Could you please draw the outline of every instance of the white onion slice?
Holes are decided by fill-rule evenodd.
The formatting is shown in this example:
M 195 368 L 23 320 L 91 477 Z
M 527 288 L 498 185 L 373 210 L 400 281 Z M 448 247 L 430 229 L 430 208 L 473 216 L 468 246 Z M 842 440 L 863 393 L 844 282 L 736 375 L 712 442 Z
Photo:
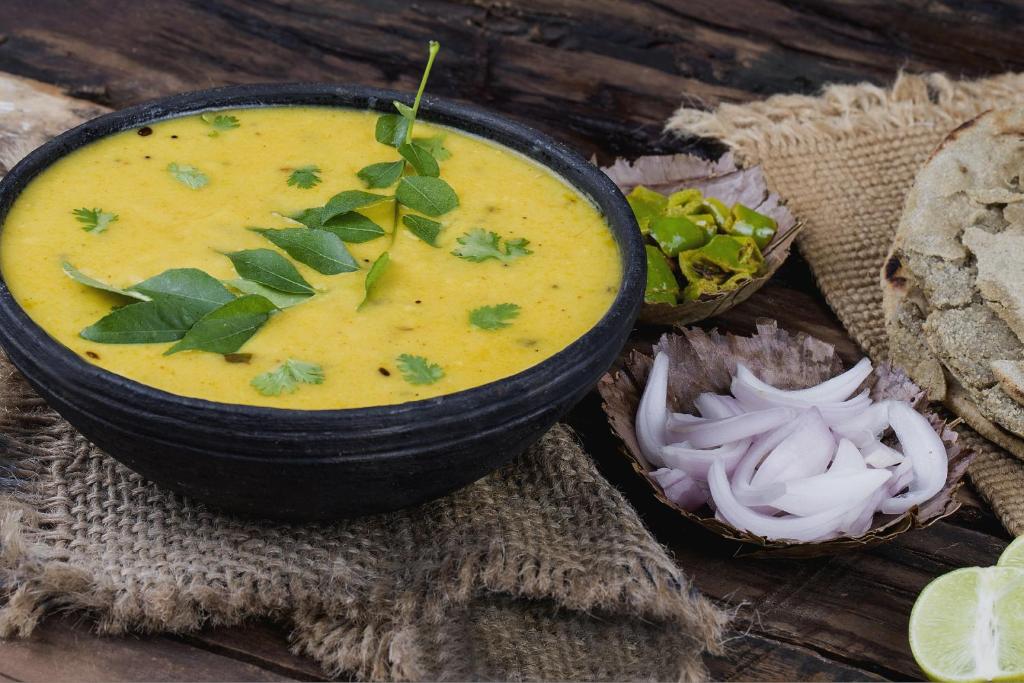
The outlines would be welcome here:
M 716 463 L 710 468 L 708 481 L 711 494 L 717 505 L 716 514 L 733 526 L 767 538 L 800 541 L 810 541 L 829 536 L 837 531 L 842 518 L 849 509 L 838 505 L 829 511 L 805 517 L 792 516 L 778 517 L 761 514 L 752 510 L 738 502 L 732 492 L 724 467 L 721 463 Z
M 945 483 L 948 470 L 948 462 L 944 444 L 927 419 L 908 405 L 901 402 L 893 402 L 889 409 L 890 422 L 904 453 L 911 463 L 913 470 L 913 479 L 909 484 L 909 491 L 884 501 L 881 506 L 881 511 L 886 514 L 900 514 L 928 500 L 940 491 Z
M 671 425 L 672 434 L 682 435 L 692 448 L 710 448 L 748 438 L 776 427 L 793 419 L 797 414 L 789 408 L 774 408 L 751 412 L 722 419 Z
M 849 439 L 842 439 L 839 443 L 832 461 L 828 469 L 828 473 L 847 473 L 863 471 L 867 468 L 865 459 L 855 445 Z
M 790 481 L 784 484 L 785 492 L 779 497 L 768 502 L 771 506 L 788 513 L 800 516 L 809 516 L 841 507 L 845 509 L 856 507 L 878 490 L 893 476 L 886 470 L 867 469 L 860 472 L 848 473 L 836 473 L 828 472 L 823 474 Z
M 845 422 L 857 416 L 871 405 L 867 390 L 844 402 L 828 402 L 817 404 L 801 399 L 778 395 L 760 389 L 750 383 L 751 379 L 756 379 L 751 372 L 741 365 L 738 369 L 738 373 L 743 370 L 745 374 L 737 374 L 730 385 L 732 393 L 744 407 L 750 410 L 762 410 L 776 407 L 809 408 L 813 407 L 819 410 L 824 418 L 829 424 Z
M 695 480 L 684 472 L 675 469 L 661 468 L 651 473 L 651 477 L 659 484 L 668 499 L 688 511 L 695 511 L 707 502 L 708 496 L 706 489 L 702 488 Z
M 717 460 L 723 460 L 727 473 L 732 473 L 752 443 L 749 439 L 745 439 L 720 446 L 713 449 L 694 449 L 686 442 L 668 445 L 662 448 L 661 453 L 662 459 L 666 467 L 684 471 L 691 476 L 701 479 L 706 479 L 711 465 Z
M 834 432 L 840 436 L 850 438 L 860 448 L 864 447 L 867 443 L 858 443 L 858 439 L 864 439 L 863 435 L 867 434 L 872 439 L 877 439 L 889 426 L 888 408 L 892 401 L 886 400 L 871 405 L 859 414 L 831 425 Z
M 639 447 L 642 454 L 653 466 L 661 465 L 660 450 L 666 443 L 665 427 L 668 416 L 667 402 L 669 359 L 668 355 L 662 352 L 655 357 L 644 392 L 639 404 L 635 421 L 636 433 Z
M 751 480 L 751 486 L 756 487 L 824 473 L 836 449 L 836 442 L 820 413 L 815 407 L 799 416 L 799 426 L 776 447 L 764 460 Z
M 712 419 L 721 419 L 742 414 L 744 412 L 742 408 L 734 398 L 705 392 L 699 395 L 695 400 L 695 407 L 699 412 L 701 417 Z
M 869 359 L 865 357 L 847 371 L 813 387 L 797 390 L 781 390 L 760 380 L 747 368 L 740 363 L 737 367 L 736 377 L 741 377 L 753 387 L 760 391 L 786 399 L 795 399 L 801 401 L 806 405 L 818 405 L 824 403 L 834 403 L 843 401 L 849 398 L 860 385 L 872 372 L 872 365 Z
M 864 450 L 864 460 L 870 467 L 877 468 L 887 468 L 902 463 L 905 459 L 904 455 L 898 451 L 876 440 L 870 443 Z

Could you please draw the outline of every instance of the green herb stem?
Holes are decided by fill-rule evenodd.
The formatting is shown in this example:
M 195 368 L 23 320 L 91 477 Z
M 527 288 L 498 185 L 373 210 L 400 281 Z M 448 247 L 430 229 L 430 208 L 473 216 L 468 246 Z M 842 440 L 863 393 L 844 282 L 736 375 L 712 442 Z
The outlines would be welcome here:
M 411 141 L 413 129 L 420 105 L 434 60 L 439 51 L 441 45 L 436 41 L 430 41 L 428 49 L 428 60 L 421 79 L 413 105 L 413 115 L 405 134 L 404 143 L 408 144 Z

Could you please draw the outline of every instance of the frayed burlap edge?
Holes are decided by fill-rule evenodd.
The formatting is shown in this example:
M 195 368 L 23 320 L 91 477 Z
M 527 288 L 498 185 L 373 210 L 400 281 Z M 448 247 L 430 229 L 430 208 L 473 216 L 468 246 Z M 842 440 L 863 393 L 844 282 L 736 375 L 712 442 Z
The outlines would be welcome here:
M 823 137 L 833 141 L 869 132 L 885 132 L 920 125 L 936 126 L 947 130 L 1002 102 L 1020 100 L 1024 94 L 1024 74 L 1006 74 L 974 81 L 954 80 L 943 74 L 936 73 L 919 75 L 900 73 L 891 88 L 865 83 L 850 85 L 832 85 L 825 88 L 820 96 L 796 95 L 776 95 L 762 101 L 744 104 L 723 104 L 712 112 L 683 107 L 677 110 L 665 126 L 670 131 L 720 139 L 734 149 L 745 163 L 760 163 L 767 150 L 782 149 L 788 146 L 806 144 Z
M 901 72 L 889 88 L 866 83 L 826 86 L 820 95 L 776 95 L 759 102 L 721 105 L 712 112 L 681 106 L 666 124 L 666 132 L 715 138 L 727 144 L 744 164 L 761 164 L 768 157 L 790 154 L 791 148 L 842 143 L 864 135 L 891 133 L 922 125 L 944 133 L 988 109 L 1024 104 L 1024 74 L 1009 73 L 976 80 L 955 80 L 941 73 L 911 74 Z M 972 482 L 1009 531 L 1016 535 L 1024 534 L 1024 463 L 962 425 L 958 430 L 965 444 L 978 453 L 968 472 Z M 877 361 L 888 356 L 886 341 L 851 320 L 844 320 L 849 333 Z M 832 308 L 837 308 L 832 297 L 848 295 L 824 284 L 828 275 L 819 271 L 813 257 L 805 253 L 814 275 Z M 797 240 L 802 252 L 813 232 L 810 228 Z

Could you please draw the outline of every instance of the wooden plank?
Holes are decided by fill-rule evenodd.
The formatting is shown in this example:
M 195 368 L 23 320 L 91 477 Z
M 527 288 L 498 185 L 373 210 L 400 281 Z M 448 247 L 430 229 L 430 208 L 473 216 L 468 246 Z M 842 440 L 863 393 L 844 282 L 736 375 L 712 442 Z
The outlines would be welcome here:
M 221 681 L 231 680 L 264 681 L 284 681 L 293 679 L 243 661 L 213 653 L 164 636 L 136 637 L 101 637 L 88 632 L 83 626 L 66 619 L 52 619 L 45 622 L 29 639 L 0 641 L 0 675 L 19 681 L 48 683 L 66 681 Z
M 234 627 L 211 627 L 192 634 L 183 634 L 174 638 L 181 641 L 212 652 L 250 663 L 261 668 L 297 680 L 310 681 L 323 680 L 324 672 L 312 659 L 292 653 L 288 647 L 288 633 L 284 625 L 268 622 L 256 622 Z
M 726 646 L 728 653 L 723 656 L 704 658 L 713 680 L 800 681 L 881 681 L 885 679 L 862 669 L 835 662 L 809 649 L 748 632 L 728 634 Z

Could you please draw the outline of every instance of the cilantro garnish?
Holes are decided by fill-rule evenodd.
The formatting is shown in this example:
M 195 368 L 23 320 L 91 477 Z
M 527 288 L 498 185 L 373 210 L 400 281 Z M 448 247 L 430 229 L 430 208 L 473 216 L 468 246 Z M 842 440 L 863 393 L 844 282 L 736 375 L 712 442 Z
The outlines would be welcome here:
M 511 303 L 504 303 L 491 306 L 483 306 L 470 311 L 469 316 L 470 324 L 484 330 L 494 331 L 511 326 L 509 321 L 519 316 L 520 309 L 518 305 Z
M 108 226 L 118 220 L 118 215 L 110 212 L 106 212 L 99 208 L 87 209 L 89 208 L 80 208 L 72 211 L 77 221 L 82 224 L 82 229 L 90 233 L 98 234 L 104 232 Z
M 209 182 L 209 178 L 201 171 L 197 168 L 189 165 L 172 163 L 167 166 L 168 172 L 177 180 L 191 189 L 199 189 L 206 186 Z
M 527 247 L 529 241 L 523 238 L 505 240 L 502 246 L 501 237 L 496 233 L 479 228 L 475 228 L 456 239 L 460 246 L 451 252 L 459 257 L 472 262 L 480 262 L 493 258 L 505 263 L 509 263 L 521 257 L 533 253 Z
M 290 358 L 275 369 L 259 375 L 252 379 L 251 385 L 262 394 L 268 396 L 277 396 L 284 392 L 292 393 L 298 389 L 300 383 L 313 384 L 321 384 L 324 380 L 324 372 L 321 366 L 317 364 Z
M 287 180 L 287 184 L 302 189 L 310 189 L 322 182 L 320 177 L 321 169 L 314 165 L 307 165 L 295 169 L 289 176 Z
M 213 128 L 208 135 L 211 137 L 217 137 L 221 132 L 237 128 L 241 125 L 236 117 L 232 115 L 205 113 L 201 115 L 200 119 Z
M 433 384 L 445 376 L 443 369 L 437 364 L 429 362 L 425 357 L 407 354 L 401 354 L 396 360 L 398 368 L 405 380 L 411 384 L 420 385 Z

